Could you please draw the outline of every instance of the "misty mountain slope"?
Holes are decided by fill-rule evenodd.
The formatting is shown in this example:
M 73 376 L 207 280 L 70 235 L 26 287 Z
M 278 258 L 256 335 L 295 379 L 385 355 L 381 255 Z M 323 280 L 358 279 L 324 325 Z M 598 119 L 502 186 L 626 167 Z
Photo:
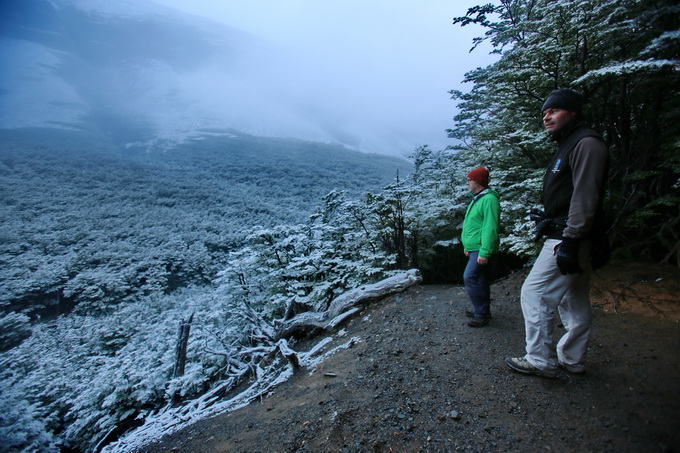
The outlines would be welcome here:
M 0 130 L 0 197 L 2 248 L 0 252 L 1 274 L 0 299 L 7 308 L 40 310 L 59 301 L 61 309 L 80 302 L 103 306 L 143 294 L 169 291 L 186 285 L 209 283 L 225 262 L 227 253 L 235 248 L 252 227 L 304 222 L 321 202 L 321 197 L 333 190 L 346 190 L 354 196 L 390 183 L 399 174 L 406 175 L 411 165 L 400 159 L 349 151 L 340 147 L 287 139 L 261 138 L 238 134 L 205 138 L 161 154 L 123 152 L 95 135 L 50 129 L 25 130 Z
M 158 141 L 176 143 L 200 134 L 202 128 L 233 128 L 258 135 L 294 137 L 326 141 L 336 140 L 322 128 L 333 126 L 295 105 L 306 103 L 283 92 L 276 69 L 279 64 L 273 48 L 239 30 L 144 1 L 120 2 L 66 0 L 50 1 L 30 1 L 11 0 L 3 3 L 3 13 L 0 17 L 0 63 L 5 69 L 0 77 L 0 128 L 51 127 L 87 130 L 105 134 L 121 147 L 133 143 L 146 149 L 156 147 Z

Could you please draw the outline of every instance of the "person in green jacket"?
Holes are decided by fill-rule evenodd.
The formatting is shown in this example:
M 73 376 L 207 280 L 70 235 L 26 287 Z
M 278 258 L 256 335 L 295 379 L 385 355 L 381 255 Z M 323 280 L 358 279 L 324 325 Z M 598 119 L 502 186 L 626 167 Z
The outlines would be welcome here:
M 480 167 L 469 172 L 467 176 L 467 183 L 474 198 L 466 210 L 461 237 L 465 255 L 469 258 L 464 273 L 464 284 L 472 304 L 473 310 L 467 310 L 466 314 L 469 318 L 468 325 L 472 327 L 481 327 L 486 326 L 491 318 L 490 305 L 490 261 L 497 252 L 499 245 L 499 235 L 500 213 L 499 194 L 494 190 L 489 188 L 489 172 L 486 168 Z

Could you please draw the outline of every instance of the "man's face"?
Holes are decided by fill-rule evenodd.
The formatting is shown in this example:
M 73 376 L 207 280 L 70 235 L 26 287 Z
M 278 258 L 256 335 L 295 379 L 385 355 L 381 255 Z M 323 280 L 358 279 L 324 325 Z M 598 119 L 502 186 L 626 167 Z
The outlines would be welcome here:
M 468 178 L 467 181 L 468 186 L 471 192 L 471 193 L 475 194 L 475 195 L 483 190 L 484 190 L 484 186 L 471 179 Z
M 548 108 L 543 113 L 543 123 L 546 130 L 551 136 L 562 129 L 572 121 L 574 120 L 577 115 L 576 113 L 564 109 L 554 108 Z

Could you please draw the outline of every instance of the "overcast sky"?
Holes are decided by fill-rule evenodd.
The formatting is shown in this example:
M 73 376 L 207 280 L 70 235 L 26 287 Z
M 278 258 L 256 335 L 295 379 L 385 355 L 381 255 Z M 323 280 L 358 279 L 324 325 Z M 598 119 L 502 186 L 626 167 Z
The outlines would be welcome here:
M 481 47 L 469 54 L 473 38 L 485 32 L 477 27 L 452 25 L 452 18 L 464 15 L 468 8 L 486 1 L 464 0 L 268 0 L 154 0 L 154 2 L 186 12 L 210 18 L 251 33 L 289 52 L 296 59 L 295 66 L 305 70 L 281 76 L 297 78 L 290 86 L 307 92 L 303 96 L 323 100 L 324 114 L 352 133 L 365 136 L 359 146 L 367 148 L 385 146 L 398 148 L 400 154 L 408 154 L 417 146 L 428 144 L 434 149 L 440 149 L 451 143 L 444 131 L 452 125 L 456 105 L 447 92 L 452 89 L 470 90 L 468 85 L 460 85 L 465 73 L 480 66 L 486 66 L 495 60 L 489 53 L 489 47 Z

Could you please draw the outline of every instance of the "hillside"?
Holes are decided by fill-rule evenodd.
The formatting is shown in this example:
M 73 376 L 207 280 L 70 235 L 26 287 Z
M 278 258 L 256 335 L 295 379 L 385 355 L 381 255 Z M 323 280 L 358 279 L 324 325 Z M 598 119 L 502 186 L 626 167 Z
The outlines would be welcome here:
M 463 314 L 467 301 L 463 288 L 448 285 L 418 286 L 368 307 L 334 335 L 333 347 L 356 338 L 354 347 L 339 352 L 314 369 L 301 369 L 285 384 L 242 409 L 200 422 L 145 448 L 146 453 L 177 451 L 208 452 L 312 452 L 505 451 L 626 452 L 677 451 L 680 447 L 677 423 L 680 418 L 680 389 L 677 384 L 680 362 L 677 352 L 680 341 L 680 271 L 675 267 L 646 263 L 627 262 L 610 265 L 595 276 L 592 291 L 596 317 L 586 375 L 573 375 L 561 371 L 556 381 L 513 374 L 501 360 L 506 356 L 520 354 L 523 347 L 523 327 L 518 297 L 524 271 L 497 282 L 492 288 L 494 319 L 487 329 L 470 329 Z
M 173 290 L 187 285 L 209 283 L 224 266 L 228 252 L 236 248 L 254 227 L 304 223 L 331 190 L 346 191 L 349 197 L 359 197 L 367 191 L 375 191 L 410 172 L 411 164 L 401 159 L 352 151 L 340 146 L 289 139 L 265 138 L 227 131 L 205 131 L 203 136 L 160 154 L 117 148 L 104 136 L 76 131 L 37 129 L 0 130 L 0 182 L 0 230 L 2 234 L 0 299 L 7 305 L 25 310 L 31 305 L 53 304 L 58 298 L 60 313 L 79 303 L 109 304 L 147 294 Z
M 280 234 L 287 238 L 295 232 L 299 244 L 320 224 L 309 217 L 326 208 L 327 198 L 352 202 L 368 191 L 378 191 L 400 174 L 409 173 L 410 164 L 406 160 L 357 152 L 339 146 L 289 139 L 260 138 L 228 131 L 205 131 L 204 136 L 169 151 L 153 153 L 118 147 L 101 134 L 38 128 L 0 131 L 0 375 L 3 391 L 0 400 L 0 451 L 26 451 L 90 450 L 110 431 L 125 426 L 150 407 L 163 406 L 175 391 L 186 397 L 201 393 L 224 369 L 222 350 L 248 334 L 243 322 L 239 283 L 227 269 L 234 263 L 240 276 L 247 271 L 252 297 L 275 286 L 258 279 L 270 269 L 255 259 L 255 239 Z M 202 347 L 192 348 L 186 372 L 173 380 L 177 324 L 191 316 L 195 318 L 191 339 Z M 355 285 L 352 270 L 326 258 L 343 248 L 329 243 L 326 255 L 314 254 L 314 259 L 338 267 L 344 280 L 319 290 L 329 294 Z M 272 311 L 285 306 L 285 289 L 263 295 Z M 311 280 L 299 277 L 305 283 L 290 289 L 298 296 L 305 290 L 314 298 Z M 346 253 L 356 258 L 356 247 Z

